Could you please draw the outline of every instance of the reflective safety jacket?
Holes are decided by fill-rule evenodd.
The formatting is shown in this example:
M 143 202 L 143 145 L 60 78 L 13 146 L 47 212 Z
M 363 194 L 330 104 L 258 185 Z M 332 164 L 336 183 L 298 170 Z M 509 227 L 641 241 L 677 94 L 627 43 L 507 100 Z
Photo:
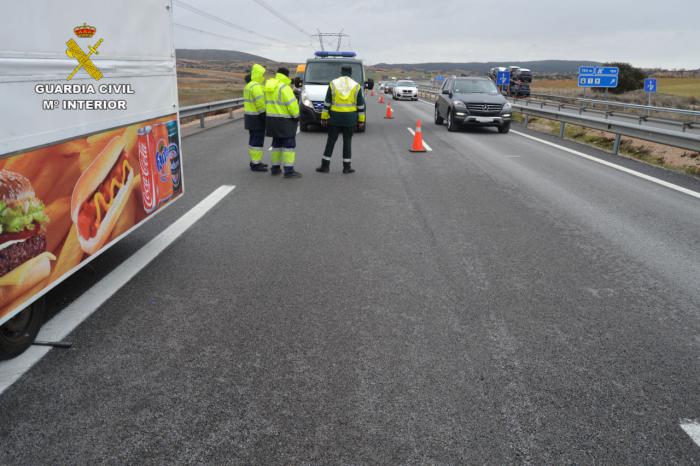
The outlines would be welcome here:
M 251 70 L 251 81 L 245 87 L 243 93 L 245 117 L 244 118 L 245 129 L 255 131 L 260 131 L 265 129 L 265 100 L 263 84 L 264 80 L 265 68 L 258 64 L 254 64 Z
M 365 102 L 362 90 L 362 86 L 349 77 L 345 76 L 341 76 L 330 83 L 327 93 L 321 118 L 325 120 L 329 120 L 329 124 L 336 126 L 355 126 L 359 122 L 365 122 L 366 117 L 365 110 Z
M 279 73 L 274 78 L 268 79 L 265 83 L 264 89 L 266 105 L 266 135 L 270 137 L 281 138 L 291 138 L 296 136 L 299 116 L 299 107 L 297 99 L 290 85 L 291 81 L 289 77 Z

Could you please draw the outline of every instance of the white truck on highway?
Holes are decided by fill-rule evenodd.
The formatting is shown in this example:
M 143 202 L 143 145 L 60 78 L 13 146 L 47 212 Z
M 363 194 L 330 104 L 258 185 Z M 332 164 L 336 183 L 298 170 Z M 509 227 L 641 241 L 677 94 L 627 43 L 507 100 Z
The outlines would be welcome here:
M 32 343 L 44 319 L 44 295 L 183 194 L 172 6 L 168 0 L 125 0 L 114 2 L 32 0 L 6 3 L 0 29 L 0 101 L 2 105 L 0 121 L 0 359 L 18 355 Z

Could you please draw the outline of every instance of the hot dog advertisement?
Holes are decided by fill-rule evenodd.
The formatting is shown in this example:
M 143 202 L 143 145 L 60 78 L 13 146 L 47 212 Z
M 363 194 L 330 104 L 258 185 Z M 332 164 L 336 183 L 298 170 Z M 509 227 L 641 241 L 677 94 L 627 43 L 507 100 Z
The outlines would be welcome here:
M 98 254 L 183 193 L 181 170 L 180 141 L 176 114 L 109 130 L 0 158 L 0 324 L 4 323 L 28 304 L 65 278 L 84 263 Z

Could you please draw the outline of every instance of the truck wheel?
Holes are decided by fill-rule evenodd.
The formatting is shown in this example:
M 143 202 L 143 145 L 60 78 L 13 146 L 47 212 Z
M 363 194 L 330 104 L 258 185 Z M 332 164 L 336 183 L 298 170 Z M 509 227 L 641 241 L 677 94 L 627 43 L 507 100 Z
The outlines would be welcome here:
M 447 119 L 447 127 L 448 131 L 452 132 L 457 131 L 457 127 L 454 121 L 453 114 L 452 110 L 448 110 Z
M 436 104 L 435 108 L 434 117 L 435 124 L 440 125 L 441 125 L 444 123 L 444 119 L 441 117 L 439 113 L 438 107 Z
M 11 319 L 0 327 L 0 360 L 12 358 L 21 354 L 33 343 L 43 322 L 44 314 L 44 300 L 40 299 Z

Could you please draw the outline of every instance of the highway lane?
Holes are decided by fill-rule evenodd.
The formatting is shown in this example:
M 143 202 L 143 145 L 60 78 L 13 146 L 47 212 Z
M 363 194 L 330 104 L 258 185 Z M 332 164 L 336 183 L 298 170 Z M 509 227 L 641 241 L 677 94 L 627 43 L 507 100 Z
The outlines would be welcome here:
M 582 115 L 597 118 L 606 118 L 606 110 L 599 105 L 595 108 L 587 107 L 581 112 L 576 108 L 571 108 L 575 103 L 570 103 L 565 106 L 561 106 L 553 99 L 542 98 L 533 96 L 531 101 L 524 98 L 507 98 L 512 102 L 524 105 L 528 105 L 534 108 L 542 108 L 546 110 L 556 111 L 575 116 Z M 674 114 L 664 114 L 654 111 L 649 119 L 641 123 L 642 126 L 646 126 L 674 131 L 683 131 L 683 122 L 693 122 L 693 116 Z M 607 118 L 611 121 L 616 122 L 640 124 L 639 116 L 634 114 L 634 112 L 620 107 L 610 106 Z M 700 134 L 700 125 L 697 123 L 684 130 L 692 134 Z
M 432 107 L 421 103 L 395 103 L 396 120 L 382 120 L 383 109 L 371 101 L 368 133 L 355 136 L 355 175 L 341 176 L 339 151 L 335 154 L 330 175 L 314 174 L 325 140 L 323 132 L 299 135 L 301 180 L 284 180 L 248 172 L 243 154 L 245 139 L 240 122 L 213 129 L 185 139 L 188 198 L 119 247 L 123 255 L 220 184 L 236 184 L 237 190 L 73 333 L 74 349 L 52 352 L 0 398 L 0 447 L 0 463 L 33 464 L 86 462 L 191 463 L 535 463 L 692 464 L 700 461 L 700 450 L 679 427 L 679 419 L 700 417 L 698 359 L 699 333 L 697 278 L 700 252 L 694 239 L 700 225 L 700 210 L 695 199 L 525 139 L 488 130 L 452 133 L 431 124 Z M 405 128 L 423 118 L 425 135 L 434 152 L 409 154 L 410 136 Z M 123 256 L 113 253 L 95 268 L 117 264 Z

